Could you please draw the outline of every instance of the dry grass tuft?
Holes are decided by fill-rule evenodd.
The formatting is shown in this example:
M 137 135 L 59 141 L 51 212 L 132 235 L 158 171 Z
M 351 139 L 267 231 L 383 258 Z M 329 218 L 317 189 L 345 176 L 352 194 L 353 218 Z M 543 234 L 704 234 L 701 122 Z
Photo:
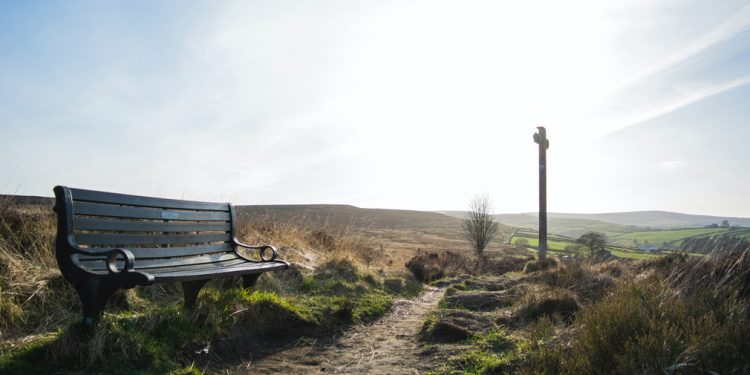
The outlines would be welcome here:
M 429 342 L 455 342 L 465 340 L 477 333 L 485 333 L 490 330 L 496 328 L 496 326 L 491 317 L 485 314 L 457 309 L 439 309 L 428 316 L 425 320 L 421 329 L 420 334 L 421 340 Z
M 452 277 L 465 274 L 468 275 L 502 275 L 508 272 L 515 271 L 520 271 L 527 260 L 526 258 L 504 257 L 494 257 L 487 255 L 476 256 L 472 255 L 464 255 L 451 251 L 444 252 L 427 252 L 418 254 L 410 259 L 405 265 L 417 279 L 423 282 L 428 282 L 446 277 Z
M 384 266 L 388 262 L 380 247 L 375 246 L 354 228 L 349 226 L 320 224 L 303 216 L 281 219 L 274 216 L 269 212 L 260 217 L 246 215 L 240 216 L 240 224 L 238 228 L 238 237 L 243 240 L 252 243 L 284 244 L 280 250 L 282 258 L 309 268 L 314 268 L 318 265 L 332 259 L 349 259 L 360 265 L 367 267 Z
M 25 335 L 40 334 L 54 330 L 72 317 L 71 307 L 77 306 L 77 296 L 73 290 L 67 286 L 58 269 L 54 253 L 54 245 L 55 221 L 50 208 L 43 206 L 21 206 L 13 204 L 10 200 L 2 200 L 0 204 L 0 353 L 4 352 L 6 344 Z
M 575 295 L 570 290 L 559 288 L 548 288 L 550 287 L 532 291 L 524 296 L 520 302 L 520 306 L 517 317 L 526 322 L 535 321 L 544 316 L 556 319 L 570 322 L 575 314 L 581 309 Z
M 671 255 L 655 262 L 657 273 L 664 278 L 670 286 L 687 293 L 704 288 L 710 288 L 716 295 L 723 290 L 730 289 L 736 291 L 740 297 L 746 300 L 750 299 L 750 250 L 730 252 L 714 252 L 705 257 L 687 256 L 683 254 Z M 671 266 L 663 266 L 666 262 Z
M 558 263 L 557 260 L 551 257 L 548 257 L 544 260 L 531 260 L 525 263 L 523 269 L 523 273 L 527 274 L 539 271 L 543 271 L 552 268 L 557 267 Z
M 523 373 L 612 373 L 616 374 L 649 373 L 681 374 L 686 373 L 748 373 L 750 359 L 750 297 L 747 292 L 750 281 L 750 251 L 714 253 L 706 257 L 694 257 L 683 254 L 674 254 L 652 261 L 648 261 L 632 267 L 626 264 L 600 265 L 591 271 L 611 274 L 632 275 L 613 294 L 586 308 L 579 316 L 566 346 L 559 344 L 544 361 L 526 361 Z M 632 277 L 637 271 L 639 277 Z
M 561 266 L 557 268 L 528 275 L 525 280 L 529 282 L 543 284 L 551 287 L 567 289 L 573 291 L 583 302 L 594 302 L 599 300 L 608 293 L 610 293 L 618 284 L 616 280 L 591 264 L 579 262 L 573 262 Z

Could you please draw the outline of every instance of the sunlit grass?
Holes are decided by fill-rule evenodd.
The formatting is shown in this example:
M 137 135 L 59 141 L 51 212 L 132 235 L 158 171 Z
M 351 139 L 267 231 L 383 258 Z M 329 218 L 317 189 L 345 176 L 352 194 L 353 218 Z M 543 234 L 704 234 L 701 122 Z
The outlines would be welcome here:
M 267 339 L 293 340 L 301 335 L 331 333 L 349 325 L 369 322 L 385 314 L 396 298 L 413 297 L 421 292 L 421 284 L 405 272 L 388 274 L 367 270 L 369 247 L 352 233 L 334 232 L 341 237 L 266 219 L 259 223 L 260 227 L 244 226 L 239 232 L 251 242 L 267 238 L 277 239 L 284 258 L 284 240 L 304 249 L 319 259 L 311 270 L 303 271 L 296 267 L 290 270 L 263 274 L 253 290 L 243 289 L 237 279 L 212 280 L 202 291 L 194 308 L 183 308 L 181 289 L 175 284 L 160 284 L 150 287 L 140 287 L 115 294 L 109 303 L 100 322 L 92 329 L 80 325 L 80 308 L 73 288 L 60 276 L 54 256 L 53 237 L 55 232 L 54 217 L 47 207 L 31 208 L 0 205 L 0 373 L 42 373 L 201 373 L 193 364 L 194 353 L 224 340 L 236 340 L 258 344 Z M 320 254 L 320 247 L 325 247 L 326 254 Z

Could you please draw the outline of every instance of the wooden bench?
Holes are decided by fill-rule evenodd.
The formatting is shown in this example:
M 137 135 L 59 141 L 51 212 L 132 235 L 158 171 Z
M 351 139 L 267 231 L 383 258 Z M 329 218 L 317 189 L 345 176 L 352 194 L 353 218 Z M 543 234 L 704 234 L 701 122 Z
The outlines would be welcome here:
M 251 246 L 239 242 L 236 237 L 236 218 L 232 205 L 227 203 L 214 203 L 167 199 L 110 193 L 57 186 L 54 190 L 56 197 L 55 211 L 58 217 L 56 244 L 56 257 L 63 275 L 75 288 L 81 299 L 85 325 L 97 321 L 109 297 L 118 289 L 167 282 L 181 282 L 186 306 L 193 305 L 201 288 L 209 279 L 241 275 L 244 287 L 252 287 L 263 272 L 289 268 L 289 262 L 276 259 L 276 249 L 271 245 Z M 258 252 L 256 260 L 239 250 L 250 249 Z

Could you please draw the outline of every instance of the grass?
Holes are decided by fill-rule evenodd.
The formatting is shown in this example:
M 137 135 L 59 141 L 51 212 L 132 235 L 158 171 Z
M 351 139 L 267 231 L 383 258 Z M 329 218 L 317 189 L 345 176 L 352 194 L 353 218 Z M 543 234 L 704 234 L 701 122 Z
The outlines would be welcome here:
M 0 372 L 19 373 L 33 369 L 32 373 L 53 372 L 61 368 L 66 371 L 122 373 L 165 373 L 180 370 L 194 360 L 193 349 L 220 346 L 225 339 L 242 341 L 245 345 L 262 342 L 264 337 L 275 340 L 288 336 L 290 341 L 301 334 L 325 334 L 347 325 L 368 322 L 382 315 L 389 309 L 394 298 L 418 293 L 419 288 L 407 287 L 396 293 L 388 292 L 379 281 L 354 270 L 354 280 L 318 275 L 306 276 L 296 292 L 282 296 L 272 291 L 261 290 L 252 292 L 243 288 L 218 289 L 209 287 L 202 291 L 197 308 L 185 310 L 178 301 L 163 305 L 152 305 L 137 311 L 129 310 L 106 314 L 99 325 L 89 331 L 77 323 L 73 323 L 28 345 L 9 352 L 0 359 Z M 39 365 L 42 363 L 55 363 L 55 368 Z
M 558 351 L 555 337 L 556 325 L 549 317 L 543 317 L 529 325 L 523 334 L 516 334 L 503 327 L 496 328 L 487 332 L 473 335 L 461 354 L 451 358 L 431 374 L 454 374 L 458 373 L 467 375 L 498 374 L 549 374 L 558 373 L 556 358 Z M 536 372 L 537 368 L 530 368 L 527 363 L 544 364 L 543 369 L 547 372 Z
M 661 247 L 666 250 L 673 251 L 679 249 L 694 252 L 701 249 L 715 247 L 744 247 L 737 241 L 746 240 L 745 247 L 750 240 L 750 228 L 690 228 L 686 229 L 664 230 L 643 230 L 632 232 L 611 234 L 610 243 L 606 248 L 612 255 L 620 258 L 644 260 L 654 259 L 664 255 L 637 250 L 638 246 L 644 245 Z M 548 238 L 548 251 L 554 255 L 585 255 L 585 251 L 576 248 L 575 238 L 551 234 Z M 527 248 L 534 249 L 538 248 L 538 232 L 522 229 L 515 232 L 509 243 L 518 244 L 520 240 Z M 705 240 L 698 243 L 694 240 Z
M 322 229 L 335 237 L 339 237 L 338 232 L 354 233 L 360 238 L 367 238 L 379 257 L 391 262 L 391 266 L 400 267 L 419 250 L 446 251 L 464 248 L 467 244 L 460 231 L 461 219 L 436 213 L 406 210 L 368 209 L 342 205 L 279 205 L 277 206 L 237 206 L 241 217 L 253 221 L 257 218 L 272 217 L 274 221 L 289 224 L 299 228 L 313 228 Z M 500 224 L 498 238 L 490 243 L 487 250 L 492 251 L 502 249 L 504 240 L 508 238 L 514 229 Z
M 571 255 L 586 256 L 585 250 L 579 249 L 575 239 L 557 235 L 552 235 L 548 237 L 548 250 L 549 254 L 558 256 L 567 255 Z M 610 245 L 605 248 L 613 255 L 620 258 L 646 260 L 660 257 L 661 255 L 632 250 L 614 245 Z M 538 233 L 526 230 L 518 230 L 511 240 L 511 243 L 515 244 L 520 240 L 526 243 L 526 247 L 535 250 L 538 246 Z
M 158 284 L 117 293 L 110 301 L 99 324 L 92 328 L 80 326 L 80 306 L 77 295 L 59 273 L 54 255 L 55 220 L 48 207 L 16 206 L 7 202 L 0 202 L 0 316 L 0 373 L 200 373 L 208 360 L 201 352 L 234 353 L 233 344 L 238 343 L 249 350 L 273 343 L 283 346 L 305 335 L 328 335 L 346 326 L 372 321 L 387 312 L 396 298 L 412 297 L 421 293 L 422 285 L 405 271 L 396 272 L 372 257 L 373 249 L 367 241 L 350 232 L 322 227 L 303 226 L 264 217 L 240 227 L 239 236 L 248 242 L 266 242 L 280 245 L 280 256 L 300 265 L 286 271 L 262 274 L 254 290 L 242 289 L 237 278 L 211 280 L 201 292 L 197 306 L 187 309 L 182 306 L 181 289 L 175 284 Z
M 480 274 L 501 275 L 511 271 L 517 271 L 522 269 L 524 263 L 532 258 L 528 255 L 524 257 L 511 256 L 500 254 L 500 256 L 484 254 L 480 256 L 473 255 L 472 253 L 466 254 L 450 251 L 445 252 L 428 252 L 420 253 L 413 257 L 406 263 L 406 267 L 410 270 L 417 280 L 424 282 L 428 282 L 442 278 L 456 276 L 464 274 Z
M 566 247 L 572 244 L 576 244 L 574 240 L 569 240 L 563 239 L 558 237 L 557 239 L 552 239 L 548 238 L 548 250 L 553 251 L 564 251 Z M 515 235 L 511 241 L 514 245 L 518 240 L 522 238 L 529 242 L 526 243 L 528 247 L 537 248 L 538 246 L 538 235 L 527 232 L 520 232 Z
M 587 308 L 575 323 L 569 347 L 558 346 L 552 353 L 553 361 L 527 363 L 529 370 L 540 373 L 612 373 L 616 374 L 649 373 L 747 373 L 750 360 L 750 344 L 746 339 L 750 333 L 750 317 L 746 314 L 750 306 L 750 253 L 746 251 L 733 254 L 725 253 L 704 257 L 691 257 L 684 255 L 672 255 L 637 266 L 645 277 L 630 278 L 611 295 Z
M 210 346 L 218 336 L 230 335 L 235 328 L 250 329 L 256 334 L 316 324 L 315 317 L 304 313 L 301 306 L 297 306 L 271 292 L 258 291 L 251 293 L 241 288 L 222 291 L 209 289 L 204 292 L 198 308 L 185 310 L 178 304 L 151 307 L 144 313 L 126 312 L 105 316 L 99 324 L 92 328 L 73 323 L 44 338 L 5 356 L 0 361 L 0 369 L 9 373 L 95 372 L 118 373 L 166 373 L 183 369 L 188 362 L 179 360 L 190 358 L 185 352 Z
M 679 245 L 679 242 L 687 238 L 698 236 L 710 235 L 728 232 L 730 228 L 693 228 L 689 229 L 667 230 L 640 231 L 621 234 L 611 238 L 613 243 L 625 246 L 637 246 L 637 244 L 643 244 L 648 243 L 653 245 L 660 246 L 665 243 L 672 245 Z
M 288 271 L 262 275 L 255 290 L 241 289 L 238 280 L 214 280 L 203 289 L 196 308 L 183 309 L 180 288 L 169 284 L 131 290 L 113 297 L 100 324 L 91 330 L 81 326 L 77 296 L 59 274 L 53 252 L 54 220 L 46 207 L 0 205 L 0 373 L 203 373 L 208 360 L 205 351 L 223 356 L 241 345 L 246 355 L 262 345 L 266 351 L 294 343 L 303 336 L 329 335 L 347 326 L 372 321 L 387 311 L 396 298 L 415 296 L 422 288 L 416 277 L 451 286 L 444 300 L 423 324 L 423 336 L 438 351 L 448 348 L 442 364 L 436 364 L 436 373 L 494 374 L 499 373 L 748 373 L 750 325 L 750 252 L 727 252 L 692 257 L 685 254 L 669 254 L 649 260 L 618 259 L 596 264 L 575 260 L 544 269 L 521 270 L 530 259 L 522 254 L 527 250 L 493 250 L 483 258 L 448 251 L 419 251 L 412 265 L 412 274 L 395 272 L 401 265 L 375 242 L 339 227 L 309 225 L 260 216 L 241 228 L 240 236 L 248 242 L 268 242 L 280 245 L 280 254 L 299 266 Z M 615 256 L 642 257 L 643 253 L 610 249 Z M 498 300 L 494 305 L 467 303 L 486 297 Z M 551 241 L 565 242 L 563 236 L 550 236 Z
M 581 327 L 569 352 L 561 354 L 561 361 L 570 373 L 643 373 L 672 372 L 679 368 L 685 372 L 702 371 L 716 373 L 734 373 L 743 371 L 749 360 L 750 347 L 746 339 L 750 333 L 747 317 L 742 312 L 746 307 L 730 295 L 715 295 L 701 292 L 689 297 L 668 296 L 670 289 L 661 283 L 651 280 L 628 285 L 609 299 L 591 308 L 582 318 Z
M 642 252 L 632 251 L 626 251 L 614 248 L 608 248 L 608 251 L 614 256 L 620 258 L 629 259 L 644 260 L 657 259 L 663 255 Z
M 750 314 L 750 250 L 714 253 L 698 257 L 682 253 L 670 254 L 651 260 L 629 261 L 617 259 L 602 263 L 564 262 L 556 267 L 496 278 L 495 286 L 478 277 L 455 278 L 445 299 L 423 325 L 428 333 L 440 327 L 442 334 L 457 333 L 445 344 L 435 339 L 436 335 L 425 335 L 424 340 L 447 346 L 446 359 L 433 373 L 446 374 L 498 374 L 502 373 L 549 374 L 609 373 L 614 374 L 650 373 L 684 374 L 701 373 L 747 373 L 750 369 Z M 510 304 L 496 304 L 492 309 L 466 306 L 458 310 L 455 304 L 445 302 L 473 296 L 480 289 L 512 299 Z
M 0 312 L 0 341 L 31 334 L 43 334 L 54 330 L 74 316 L 69 307 L 76 304 L 77 296 L 72 288 L 68 288 L 57 267 L 53 246 L 55 221 L 47 207 L 33 206 L 16 206 L 6 201 L 0 201 Z M 5 346 L 0 343 L 0 354 L 5 352 Z
M 518 312 L 519 318 L 528 321 L 535 321 L 542 317 L 557 318 L 570 320 L 581 308 L 577 300 L 576 295 L 567 289 L 559 288 L 545 288 L 528 294 L 520 301 L 521 305 Z

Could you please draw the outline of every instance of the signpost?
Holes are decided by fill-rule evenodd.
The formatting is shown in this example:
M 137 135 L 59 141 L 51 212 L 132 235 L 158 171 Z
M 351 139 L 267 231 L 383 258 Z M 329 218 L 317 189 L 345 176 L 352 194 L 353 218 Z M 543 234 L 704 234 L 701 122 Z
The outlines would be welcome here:
M 538 133 L 534 133 L 534 142 L 539 145 L 539 239 L 538 244 L 539 260 L 541 261 L 546 259 L 547 246 L 547 218 L 546 195 L 546 151 L 549 147 L 549 142 L 546 136 L 546 129 L 543 127 L 537 127 Z

